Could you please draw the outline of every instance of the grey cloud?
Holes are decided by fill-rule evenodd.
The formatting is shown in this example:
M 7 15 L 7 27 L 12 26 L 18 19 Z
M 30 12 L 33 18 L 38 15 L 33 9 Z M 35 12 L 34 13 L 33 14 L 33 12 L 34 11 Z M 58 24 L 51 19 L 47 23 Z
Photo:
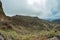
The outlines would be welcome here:
M 7 16 L 8 15 L 17 15 L 15 14 L 24 15 L 30 15 L 28 16 L 34 15 L 39 17 L 40 18 L 44 18 L 42 19 L 47 18 L 56 18 L 54 17 L 58 18 L 60 17 L 56 14 L 60 14 L 59 10 L 60 12 L 60 0 L 47 0 L 46 5 L 42 7 L 43 6 L 39 6 L 39 5 L 35 3 L 35 4 L 31 6 L 27 4 L 27 0 L 2 0 L 4 10 Z M 57 15 L 57 16 L 56 17 L 56 15 Z

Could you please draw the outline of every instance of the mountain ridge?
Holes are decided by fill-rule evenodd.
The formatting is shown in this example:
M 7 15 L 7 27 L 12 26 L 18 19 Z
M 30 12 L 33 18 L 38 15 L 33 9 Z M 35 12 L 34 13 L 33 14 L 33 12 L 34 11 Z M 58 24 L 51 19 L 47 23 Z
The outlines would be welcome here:
M 51 21 L 58 24 L 60 24 L 60 19 L 56 19 L 54 20 Z

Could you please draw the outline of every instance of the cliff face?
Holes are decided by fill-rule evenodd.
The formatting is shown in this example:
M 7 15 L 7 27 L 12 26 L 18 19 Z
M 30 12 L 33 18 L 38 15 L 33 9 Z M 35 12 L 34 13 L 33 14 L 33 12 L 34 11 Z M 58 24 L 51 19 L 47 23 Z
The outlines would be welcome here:
M 5 19 L 5 15 L 3 10 L 1 0 L 0 3 L 0 19 L 1 21 Z

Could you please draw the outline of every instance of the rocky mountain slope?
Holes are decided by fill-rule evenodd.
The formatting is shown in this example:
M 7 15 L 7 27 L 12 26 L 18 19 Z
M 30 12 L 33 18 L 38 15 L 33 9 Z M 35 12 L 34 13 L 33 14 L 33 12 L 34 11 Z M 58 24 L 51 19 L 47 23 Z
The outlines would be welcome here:
M 5 18 L 6 16 L 3 10 L 1 0 L 0 3 L 0 20 L 6 19 Z
M 24 16 L 18 15 L 10 17 L 5 15 L 4 11 L 3 10 L 1 0 L 0 2 L 0 39 L 3 40 L 49 40 L 53 38 L 54 39 L 60 40 L 59 38 L 60 36 L 60 25 L 58 24 L 53 23 L 42 19 L 40 19 L 37 17 Z

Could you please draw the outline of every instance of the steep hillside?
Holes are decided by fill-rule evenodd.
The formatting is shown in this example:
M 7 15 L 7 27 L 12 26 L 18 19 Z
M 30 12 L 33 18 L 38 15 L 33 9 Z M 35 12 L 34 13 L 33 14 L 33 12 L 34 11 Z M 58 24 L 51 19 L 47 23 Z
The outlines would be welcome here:
M 4 20 L 6 16 L 3 10 L 1 0 L 0 3 L 0 20 L 3 21 Z
M 54 24 L 50 22 L 42 19 L 37 18 L 39 17 L 35 17 L 23 16 L 15 15 L 17 16 L 10 17 L 9 20 L 11 20 L 13 24 L 20 26 L 24 26 L 28 28 L 31 28 L 41 30 L 46 29 L 46 31 L 49 27 L 53 27 L 54 26 L 50 24 Z

